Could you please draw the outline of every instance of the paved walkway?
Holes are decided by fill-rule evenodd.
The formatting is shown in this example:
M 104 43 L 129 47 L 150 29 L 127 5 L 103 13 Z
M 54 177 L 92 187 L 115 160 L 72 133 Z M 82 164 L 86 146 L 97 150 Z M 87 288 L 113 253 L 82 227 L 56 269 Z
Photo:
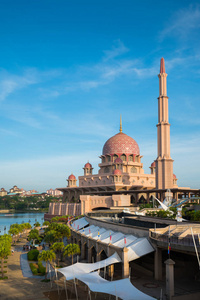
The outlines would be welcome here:
M 30 278 L 30 273 L 27 265 L 28 263 L 25 257 L 26 253 L 22 253 L 22 245 L 26 242 L 23 240 L 14 246 L 15 251 L 8 259 L 8 265 L 7 272 L 8 280 L 0 280 L 0 300 L 14 300 L 18 299 L 23 300 L 40 300 L 49 299 L 48 294 L 49 296 L 51 289 L 56 290 L 56 286 L 55 283 L 52 289 L 51 288 L 50 282 L 46 283 L 47 282 L 40 282 L 43 277 L 37 276 L 36 278 L 31 274 Z M 22 263 L 22 270 L 20 264 L 20 259 Z M 44 294 L 45 291 L 45 296 Z
M 22 253 L 20 256 L 20 264 L 23 276 L 23 277 L 32 278 L 36 278 L 41 279 L 41 280 L 45 278 L 45 276 L 39 276 L 33 275 L 29 265 L 29 263 L 27 259 L 27 251 L 26 253 Z

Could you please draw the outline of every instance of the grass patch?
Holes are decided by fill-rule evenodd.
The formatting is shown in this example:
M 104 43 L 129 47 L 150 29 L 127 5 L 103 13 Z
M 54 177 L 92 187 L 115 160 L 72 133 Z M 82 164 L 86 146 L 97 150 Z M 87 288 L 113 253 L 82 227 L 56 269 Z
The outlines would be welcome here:
M 9 278 L 6 276 L 2 277 L 4 278 L 0 277 L 0 280 L 4 280 Z

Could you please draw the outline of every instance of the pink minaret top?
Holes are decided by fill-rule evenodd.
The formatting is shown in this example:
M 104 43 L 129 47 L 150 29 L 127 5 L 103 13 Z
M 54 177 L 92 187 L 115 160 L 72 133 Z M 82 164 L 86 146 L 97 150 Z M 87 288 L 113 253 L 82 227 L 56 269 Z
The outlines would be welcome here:
M 165 73 L 165 62 L 163 57 L 162 56 L 160 63 L 160 73 Z

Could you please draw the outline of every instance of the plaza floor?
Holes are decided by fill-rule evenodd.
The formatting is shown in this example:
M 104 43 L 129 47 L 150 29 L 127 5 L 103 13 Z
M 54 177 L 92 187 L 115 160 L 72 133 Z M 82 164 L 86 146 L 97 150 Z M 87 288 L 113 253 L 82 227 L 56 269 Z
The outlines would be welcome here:
M 59 284 L 59 294 L 55 282 L 51 283 L 41 282 L 43 277 L 37 276 L 33 276 L 26 258 L 26 253 L 22 252 L 22 247 L 26 240 L 24 239 L 14 247 L 15 251 L 12 256 L 9 256 L 8 261 L 8 274 L 7 272 L 8 280 L 0 280 L 0 300 L 14 300 L 18 299 L 25 300 L 40 300 L 45 299 L 56 300 L 67 299 L 64 286 L 64 277 L 60 275 Z M 150 276 L 145 276 L 144 273 L 136 272 L 132 272 L 131 282 L 134 286 L 143 292 L 157 299 L 159 299 L 162 294 L 162 300 L 166 300 L 165 291 L 165 281 L 156 281 Z M 191 299 L 190 293 L 194 292 L 199 283 L 195 282 L 186 282 L 182 281 L 176 281 L 175 286 L 175 290 L 176 300 L 187 300 Z M 78 299 L 89 299 L 87 286 L 80 282 L 77 283 Z M 72 281 L 67 282 L 68 299 L 72 300 L 76 299 L 74 286 Z M 115 297 L 104 294 L 97 294 L 91 293 L 91 299 L 102 300 L 115 299 Z M 121 273 L 116 271 L 114 280 L 120 279 Z M 200 298 L 191 297 L 194 300 Z

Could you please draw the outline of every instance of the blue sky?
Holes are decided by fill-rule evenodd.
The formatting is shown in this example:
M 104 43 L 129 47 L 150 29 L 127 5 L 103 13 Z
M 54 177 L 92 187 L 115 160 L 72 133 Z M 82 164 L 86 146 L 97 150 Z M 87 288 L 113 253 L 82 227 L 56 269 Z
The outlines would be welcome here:
M 179 186 L 188 186 L 199 189 L 200 159 L 200 38 L 200 8 L 199 1 L 136 1 L 98 0 L 94 1 L 40 0 L 3 0 L 0 4 L 0 37 L 1 41 L 0 70 L 0 162 L 1 168 L 0 177 L 1 187 L 8 189 L 15 184 L 26 189 L 36 189 L 42 192 L 49 188 L 62 187 L 66 185 L 66 178 L 72 172 L 77 176 L 84 174 L 82 168 L 88 160 L 93 164 L 96 174 L 103 145 L 107 139 L 118 132 L 120 113 L 123 120 L 123 131 L 135 139 L 139 145 L 145 172 L 149 172 L 149 167 L 157 155 L 156 136 L 158 84 L 158 78 L 160 58 L 164 56 L 168 78 L 168 89 L 171 132 L 171 155 L 174 160 L 174 172 L 177 176 Z

